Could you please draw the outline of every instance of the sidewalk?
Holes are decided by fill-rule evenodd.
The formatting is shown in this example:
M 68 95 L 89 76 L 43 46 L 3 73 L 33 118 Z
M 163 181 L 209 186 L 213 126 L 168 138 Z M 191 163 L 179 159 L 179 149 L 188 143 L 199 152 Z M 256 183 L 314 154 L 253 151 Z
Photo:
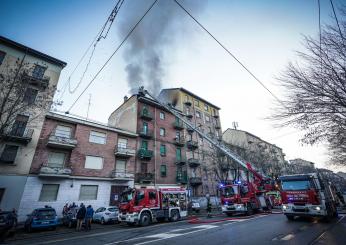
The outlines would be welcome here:
M 346 230 L 346 216 L 344 216 L 338 219 L 340 220 L 336 222 L 331 228 L 326 231 L 313 242 L 312 244 L 321 244 L 336 245 L 345 244 L 346 242 L 345 232 Z

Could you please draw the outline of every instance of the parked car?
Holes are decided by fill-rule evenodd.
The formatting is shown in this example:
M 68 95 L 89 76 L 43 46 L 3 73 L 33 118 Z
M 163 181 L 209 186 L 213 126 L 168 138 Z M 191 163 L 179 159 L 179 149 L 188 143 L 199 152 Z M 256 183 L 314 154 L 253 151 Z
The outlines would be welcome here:
M 0 235 L 4 234 L 7 232 L 15 231 L 17 224 L 17 216 L 14 212 L 10 211 L 0 211 Z
M 199 202 L 195 201 L 190 201 L 189 204 L 189 210 L 193 212 L 199 213 L 201 208 L 200 209 L 200 205 Z
M 64 215 L 62 219 L 63 226 L 64 225 L 70 227 L 68 228 L 76 227 L 77 223 L 77 218 L 76 218 L 79 207 L 75 207 L 68 210 L 67 214 Z M 84 225 L 84 220 L 82 225 L 83 227 Z
M 99 208 L 94 212 L 93 219 L 94 222 L 99 222 L 102 224 L 104 224 L 112 222 L 118 222 L 118 217 L 119 211 L 118 207 L 112 206 L 108 206 L 110 207 L 101 207 Z
M 55 209 L 50 207 L 46 207 L 44 208 L 40 208 L 33 210 L 34 211 L 30 214 L 26 216 L 28 216 L 25 222 L 24 227 L 26 231 L 30 232 L 35 229 L 43 229 L 48 228 L 55 229 L 58 225 L 59 224 L 57 215 Z

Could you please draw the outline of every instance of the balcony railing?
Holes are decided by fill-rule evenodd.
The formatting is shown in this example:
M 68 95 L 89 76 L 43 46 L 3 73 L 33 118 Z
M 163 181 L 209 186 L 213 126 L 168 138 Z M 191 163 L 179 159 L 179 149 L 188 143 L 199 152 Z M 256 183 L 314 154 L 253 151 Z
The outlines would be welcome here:
M 192 101 L 188 100 L 185 100 L 184 103 L 185 105 L 190 106 L 192 105 Z
M 221 126 L 219 122 L 216 122 L 215 125 L 215 129 L 218 129 L 216 130 L 221 129 Z
M 188 178 L 187 173 L 186 171 L 177 171 L 176 180 L 176 182 L 182 184 L 186 184 L 188 182 Z
M 173 123 L 173 127 L 178 130 L 180 130 L 184 129 L 184 125 L 182 121 L 176 121 Z
M 54 133 L 50 135 L 48 139 L 47 146 L 58 148 L 68 149 L 72 149 L 76 147 L 77 145 L 77 141 L 75 138 L 64 136 L 58 136 Z
M 176 157 L 175 162 L 177 165 L 183 165 L 186 163 L 186 159 L 185 156 L 179 156 L 181 157 Z
M 33 134 L 34 130 L 35 129 L 26 129 L 22 132 L 18 132 L 20 131 L 14 132 L 10 132 L 3 134 L 2 134 L 0 138 L 2 138 L 6 141 L 18 142 L 19 143 L 28 144 L 32 139 Z
M 24 72 L 22 76 L 22 79 L 30 84 L 44 88 L 47 88 L 49 84 L 50 78 L 46 76 L 40 77 L 33 76 L 32 73 Z
M 154 181 L 154 174 L 152 173 L 136 173 L 135 178 L 135 182 L 138 183 L 150 183 Z
M 190 119 L 194 117 L 193 116 L 190 112 L 189 114 L 186 114 L 186 117 Z
M 149 139 L 153 137 L 153 131 L 151 130 L 146 129 L 142 128 L 139 129 L 139 134 L 141 137 Z
M 72 174 L 72 170 L 71 168 L 59 167 L 51 167 L 47 164 L 46 164 L 42 166 L 41 167 L 39 172 L 39 176 L 44 177 L 58 177 L 67 178 Z
M 143 149 L 139 149 L 138 152 L 138 156 L 139 158 L 145 160 L 143 159 L 150 160 L 153 156 L 153 151 L 151 150 Z
M 219 115 L 218 114 L 214 114 L 213 117 L 217 119 L 219 118 Z
M 191 186 L 195 186 L 203 184 L 202 183 L 202 178 L 200 177 L 190 177 L 189 180 Z
M 192 150 L 199 148 L 198 147 L 198 142 L 196 141 L 191 140 L 187 141 L 187 147 Z
M 134 156 L 136 152 L 135 149 L 131 148 L 130 148 L 127 146 L 117 146 L 115 149 L 115 156 L 124 157 L 129 157 Z
M 174 140 L 175 145 L 180 146 L 184 146 L 185 144 L 185 138 L 181 136 L 179 137 L 175 137 Z
M 195 168 L 200 166 L 201 163 L 200 163 L 199 159 L 194 158 L 190 158 L 189 160 L 188 158 L 188 163 L 191 168 Z
M 142 109 L 140 113 L 140 117 L 143 119 L 148 120 L 152 120 L 153 118 L 153 116 L 151 114 L 148 110 L 144 110 Z
M 134 179 L 134 173 L 132 172 L 116 170 L 113 170 L 111 173 L 111 178 L 115 179 L 119 179 L 128 180 Z

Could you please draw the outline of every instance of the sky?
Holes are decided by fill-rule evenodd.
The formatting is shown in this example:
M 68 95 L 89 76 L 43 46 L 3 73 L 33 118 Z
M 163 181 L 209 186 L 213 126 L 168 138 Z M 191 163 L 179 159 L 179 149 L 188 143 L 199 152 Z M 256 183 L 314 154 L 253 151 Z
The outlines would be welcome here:
M 266 119 L 273 111 L 275 99 L 256 81 L 204 31 L 171 0 L 159 0 L 135 30 L 133 35 L 144 34 L 151 38 L 161 34 L 162 45 L 152 42 L 155 46 L 146 46 L 153 52 L 159 50 L 162 68 L 161 77 L 163 88 L 183 87 L 202 97 L 221 108 L 220 115 L 223 130 L 232 127 L 232 122 L 238 122 L 238 129 L 250 132 L 269 142 L 281 147 L 286 155 L 286 160 L 300 158 L 316 163 L 316 167 L 327 167 L 328 154 L 324 144 L 313 146 L 303 145 L 299 140 L 304 133 L 292 128 L 277 128 L 272 121 Z M 99 31 L 118 0 L 57 0 L 53 1 L 39 0 L 0 0 L 0 34 L 11 39 L 69 63 L 61 73 L 58 86 L 60 90 L 70 77 L 72 94 L 67 89 L 64 93 L 58 92 L 54 99 L 61 99 L 63 103 L 59 110 L 66 111 L 113 52 L 130 29 L 151 4 L 154 0 L 125 0 L 106 38 L 99 41 L 83 80 L 80 79 L 86 67 L 87 59 L 72 73 L 79 60 Z M 318 0 L 267 0 L 259 1 L 251 0 L 180 1 L 183 5 L 226 47 L 240 60 L 278 97 L 282 97 L 283 92 L 278 85 L 278 77 L 283 73 L 288 62 L 297 60 L 296 51 L 305 51 L 302 43 L 303 35 L 318 37 Z M 130 95 L 125 68 L 128 63 L 127 52 L 132 46 L 131 39 L 123 45 L 96 79 L 69 112 L 83 116 L 87 115 L 89 97 L 90 99 L 89 118 L 107 123 L 108 116 L 122 103 L 124 95 Z M 332 10 L 329 0 L 321 0 L 321 24 L 333 23 Z M 175 22 L 170 27 L 165 23 L 163 12 L 168 18 Z M 339 8 L 342 4 L 342 0 L 333 0 L 334 5 Z

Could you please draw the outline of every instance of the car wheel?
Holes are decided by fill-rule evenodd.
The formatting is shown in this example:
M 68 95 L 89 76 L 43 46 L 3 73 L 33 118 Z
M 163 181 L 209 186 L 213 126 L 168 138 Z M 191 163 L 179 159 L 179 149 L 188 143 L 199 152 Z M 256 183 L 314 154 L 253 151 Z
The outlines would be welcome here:
M 174 222 L 178 221 L 180 217 L 179 218 L 179 214 L 177 210 L 172 210 L 171 212 L 171 216 L 169 220 L 172 222 Z
M 246 215 L 250 215 L 249 216 L 253 214 L 253 211 L 251 203 L 249 203 L 248 202 L 247 207 Z
M 233 214 L 231 213 L 227 213 L 225 214 L 229 217 L 232 217 Z
M 150 219 L 150 215 L 146 212 L 145 212 L 141 214 L 140 220 L 140 224 L 141 226 L 145 226 L 149 225 L 151 221 Z
M 30 223 L 27 227 L 27 232 L 31 233 L 33 229 L 32 228 L 31 224 Z
M 103 217 L 102 216 L 100 223 L 103 225 L 107 224 L 106 223 Z

